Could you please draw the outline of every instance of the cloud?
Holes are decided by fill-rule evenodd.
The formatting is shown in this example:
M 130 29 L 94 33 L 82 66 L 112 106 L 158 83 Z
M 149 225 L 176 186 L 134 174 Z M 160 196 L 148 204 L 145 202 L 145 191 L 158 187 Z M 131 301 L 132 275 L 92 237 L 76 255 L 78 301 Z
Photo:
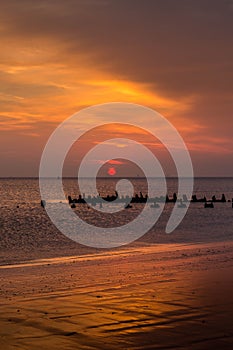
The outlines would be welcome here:
M 232 37 L 233 33 L 232 14 L 229 10 L 231 3 L 227 0 L 220 1 L 214 0 L 199 0 L 195 1 L 185 0 L 170 0 L 146 1 L 142 4 L 140 0 L 113 1 L 55 1 L 44 1 L 36 2 L 24 0 L 20 2 L 12 1 L 8 4 L 2 1 L 2 18 L 9 19 L 2 22 L 6 25 L 3 32 L 6 36 L 23 41 L 28 47 L 31 42 L 40 43 L 42 49 L 45 43 L 52 45 L 52 51 L 56 53 L 57 57 L 50 57 L 55 62 L 65 62 L 69 65 L 76 68 L 81 56 L 88 66 L 95 65 L 96 69 L 125 80 L 150 84 L 150 89 L 155 93 L 172 98 L 181 99 L 186 96 L 197 95 L 213 91 L 222 95 L 226 90 L 233 91 L 233 56 Z M 32 50 L 39 60 L 43 59 L 43 50 L 33 45 Z M 49 59 L 48 52 L 46 51 L 44 56 Z
M 74 64 L 80 53 L 87 55 L 89 63 L 95 62 L 101 70 L 105 70 L 112 74 L 116 74 L 123 79 L 147 82 L 153 85 L 154 89 L 177 97 L 202 91 L 210 87 L 219 91 L 225 86 L 223 70 L 232 71 L 232 36 L 233 32 L 232 13 L 229 13 L 230 2 L 226 0 L 221 1 L 199 0 L 194 1 L 180 0 L 175 1 L 171 0 L 146 1 L 142 4 L 140 0 L 113 1 L 55 1 L 50 1 L 37 2 L 29 1 L 12 1 L 2 9 L 2 17 L 12 19 L 5 22 L 5 34 L 28 40 L 48 40 L 55 42 L 59 47 L 62 58 L 66 56 L 68 62 Z M 227 79 L 227 83 L 232 89 L 232 79 Z
M 107 163 L 107 164 L 112 165 L 122 165 L 126 163 L 126 162 L 115 159 L 111 159 L 113 160 L 109 160 Z M 107 161 L 99 160 L 94 160 L 93 162 L 97 163 L 98 164 L 105 164 L 106 162 Z
M 22 74 L 22 70 L 20 70 L 21 74 L 15 75 L 8 72 L 0 71 L 0 98 L 12 99 L 19 100 L 26 98 L 39 97 L 51 95 L 60 95 L 64 93 L 64 87 L 49 83 L 45 84 L 41 84 L 40 81 L 36 81 L 37 77 L 34 77 L 35 81 L 25 81 L 25 73 Z M 25 67 L 25 69 L 29 69 Z

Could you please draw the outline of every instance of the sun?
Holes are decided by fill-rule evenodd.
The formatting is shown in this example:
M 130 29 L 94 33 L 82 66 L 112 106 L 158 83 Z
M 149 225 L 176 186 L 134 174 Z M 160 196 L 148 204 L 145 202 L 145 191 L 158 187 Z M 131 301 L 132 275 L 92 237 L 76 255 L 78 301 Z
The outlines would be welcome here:
M 114 167 L 110 167 L 108 170 L 108 175 L 113 176 L 116 174 L 116 171 Z

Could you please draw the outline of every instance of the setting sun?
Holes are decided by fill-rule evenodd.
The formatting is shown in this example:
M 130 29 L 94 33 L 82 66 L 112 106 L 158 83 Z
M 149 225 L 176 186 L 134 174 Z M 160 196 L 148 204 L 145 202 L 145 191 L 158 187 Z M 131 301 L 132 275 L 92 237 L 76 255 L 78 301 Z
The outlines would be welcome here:
M 111 176 L 117 175 L 116 174 L 116 169 L 114 167 L 110 167 L 108 170 L 108 174 Z

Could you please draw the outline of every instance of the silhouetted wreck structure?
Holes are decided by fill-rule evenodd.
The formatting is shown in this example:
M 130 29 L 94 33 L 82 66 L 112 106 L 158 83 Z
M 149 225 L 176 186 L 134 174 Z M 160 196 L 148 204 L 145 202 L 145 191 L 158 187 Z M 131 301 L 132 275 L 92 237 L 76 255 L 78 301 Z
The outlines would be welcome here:
M 216 197 L 214 194 L 210 200 L 206 200 L 208 199 L 204 196 L 205 197 L 201 198 L 198 199 L 196 195 L 193 195 L 191 201 L 192 202 L 209 202 L 216 203 L 214 202 L 224 203 L 226 202 L 226 198 L 224 194 L 221 195 L 223 196 L 219 199 L 216 199 Z
M 107 202 L 124 203 L 137 204 L 153 203 L 152 207 L 158 207 L 155 203 L 174 203 L 178 202 L 178 207 L 183 208 L 186 206 L 183 204 L 189 202 L 194 203 L 217 203 L 217 202 L 221 203 L 225 203 L 227 202 L 226 198 L 224 194 L 222 194 L 221 198 L 217 199 L 214 194 L 211 199 L 207 199 L 206 196 L 198 198 L 196 194 L 193 194 L 191 199 L 189 200 L 185 194 L 181 198 L 177 198 L 177 194 L 173 193 L 172 197 L 169 197 L 169 195 L 157 197 L 149 198 L 147 194 L 143 194 L 142 192 L 137 193 L 131 198 L 127 195 L 120 196 L 116 190 L 115 193 L 111 195 L 101 196 L 100 195 L 96 196 L 85 196 L 85 194 L 77 196 L 79 198 L 72 198 L 69 194 L 68 201 L 70 205 L 74 204 L 72 207 L 75 208 L 75 204 L 92 204 L 94 206 L 98 204 L 102 205 L 103 200 Z M 233 198 L 232 200 L 232 208 L 233 206 Z

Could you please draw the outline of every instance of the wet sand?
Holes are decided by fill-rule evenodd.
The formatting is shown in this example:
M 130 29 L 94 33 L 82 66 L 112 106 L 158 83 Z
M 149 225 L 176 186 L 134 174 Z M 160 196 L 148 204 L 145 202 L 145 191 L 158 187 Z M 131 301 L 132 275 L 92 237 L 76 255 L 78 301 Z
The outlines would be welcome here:
M 1 296 L 0 317 L 0 349 L 106 349 L 213 349 L 233 349 L 233 303 L 232 299 L 233 287 L 233 241 L 224 243 L 179 245 L 175 244 L 151 245 L 97 253 L 87 255 L 39 260 L 16 265 L 0 266 L 0 292 Z

